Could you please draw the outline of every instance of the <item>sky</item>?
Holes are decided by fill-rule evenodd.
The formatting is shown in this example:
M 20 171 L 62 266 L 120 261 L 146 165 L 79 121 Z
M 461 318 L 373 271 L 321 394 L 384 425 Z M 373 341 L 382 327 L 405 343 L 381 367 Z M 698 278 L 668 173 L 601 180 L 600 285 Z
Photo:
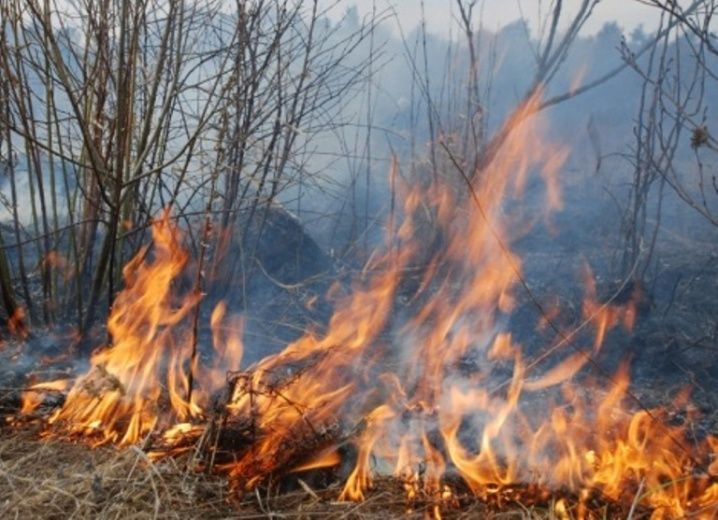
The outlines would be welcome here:
M 636 0 L 602 0 L 596 8 L 591 18 L 584 27 L 582 34 L 587 35 L 596 33 L 607 21 L 615 21 L 628 33 L 641 24 L 648 31 L 654 30 L 658 20 L 657 9 L 643 4 Z M 551 0 L 478 0 L 475 12 L 479 12 L 483 6 L 483 25 L 488 29 L 498 29 L 513 21 L 522 18 L 522 13 L 528 19 L 533 32 L 538 30 L 538 21 L 542 19 L 553 3 Z M 374 2 L 378 11 L 390 7 L 394 9 L 405 33 L 418 25 L 422 19 L 421 0 L 346 0 L 338 3 L 329 16 L 335 19 L 341 18 L 348 6 L 355 4 L 362 15 L 371 13 Z M 431 32 L 448 36 L 450 32 L 451 20 L 458 15 L 455 0 L 424 0 L 427 28 Z M 565 0 L 566 14 L 570 14 L 570 9 L 575 10 L 582 0 Z

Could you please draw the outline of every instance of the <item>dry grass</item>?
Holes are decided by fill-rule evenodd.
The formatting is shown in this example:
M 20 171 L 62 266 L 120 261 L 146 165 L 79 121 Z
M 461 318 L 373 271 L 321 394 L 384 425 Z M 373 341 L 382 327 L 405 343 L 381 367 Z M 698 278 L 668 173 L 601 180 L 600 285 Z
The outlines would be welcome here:
M 223 496 L 225 485 L 220 480 L 182 471 L 172 459 L 158 463 L 151 464 L 139 449 L 117 450 L 109 448 L 90 449 L 82 445 L 50 441 L 40 441 L 31 433 L 13 433 L 5 430 L 0 445 L 0 518 L 122 518 L 219 518 L 231 516 L 234 512 Z
M 408 504 L 401 482 L 391 479 L 380 479 L 363 503 L 336 502 L 340 490 L 338 483 L 322 488 L 314 489 L 304 481 L 294 480 L 290 489 L 266 488 L 248 495 L 239 503 L 228 500 L 226 482 L 222 478 L 185 471 L 181 461 L 170 459 L 152 463 L 138 448 L 119 450 L 108 448 L 91 449 L 84 445 L 57 441 L 42 441 L 31 431 L 14 431 L 6 428 L 0 431 L 0 518 L 66 519 L 205 518 L 333 518 L 424 518 L 433 516 L 435 504 L 424 501 Z M 443 518 L 495 518 L 538 519 L 555 518 L 551 507 L 525 507 L 515 504 L 497 509 L 474 499 L 466 499 L 457 507 L 442 508 Z

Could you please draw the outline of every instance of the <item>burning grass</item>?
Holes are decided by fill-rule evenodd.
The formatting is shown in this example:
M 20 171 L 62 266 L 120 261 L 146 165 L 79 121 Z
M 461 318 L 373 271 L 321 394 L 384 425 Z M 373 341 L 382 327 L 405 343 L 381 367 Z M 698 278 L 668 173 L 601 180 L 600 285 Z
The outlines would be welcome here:
M 87 445 L 38 441 L 35 432 L 29 430 L 13 433 L 5 428 L 0 445 L 0 514 L 4 518 L 64 519 L 69 518 L 254 518 L 384 518 L 391 517 L 422 518 L 433 515 L 440 506 L 445 518 L 467 519 L 475 517 L 537 519 L 562 518 L 576 511 L 569 496 L 557 499 L 527 486 L 506 487 L 493 493 L 488 500 L 480 500 L 468 493 L 453 497 L 453 508 L 424 496 L 408 501 L 404 482 L 395 478 L 378 478 L 363 503 L 337 501 L 341 481 L 319 486 L 315 483 L 328 475 L 302 474 L 279 485 L 264 486 L 236 501 L 227 494 L 227 481 L 221 477 L 186 470 L 185 460 L 172 458 L 153 463 L 139 448 L 120 450 L 109 448 L 88 449 Z M 592 513 L 597 518 L 625 516 L 628 511 L 596 501 Z M 634 518 L 646 517 L 646 509 L 636 508 Z
M 201 352 L 195 327 L 201 293 L 182 289 L 182 275 L 191 265 L 179 231 L 166 212 L 153 226 L 154 248 L 141 251 L 124 269 L 125 289 L 116 299 L 107 324 L 113 344 L 94 350 L 89 369 L 70 383 L 40 382 L 52 392 L 67 388 L 66 399 L 45 420 L 44 437 L 77 439 L 94 446 L 113 445 L 128 448 L 127 455 L 143 462 L 146 473 L 144 495 L 158 501 L 158 467 L 173 466 L 176 457 L 189 458 L 186 467 L 193 472 L 218 473 L 227 479 L 229 497 L 241 508 L 254 499 L 261 515 L 272 513 L 262 489 L 281 504 L 293 495 L 275 496 L 293 482 L 318 510 L 293 512 L 300 516 L 384 514 L 389 506 L 421 515 L 462 515 L 476 507 L 498 510 L 547 507 L 549 515 L 578 518 L 648 514 L 653 518 L 711 517 L 718 506 L 718 437 L 689 430 L 695 419 L 686 393 L 651 409 L 631 390 L 628 364 L 610 372 L 595 360 L 612 328 L 632 328 L 637 318 L 640 289 L 619 301 L 599 301 L 590 273 L 586 275 L 582 322 L 567 329 L 544 312 L 534 332 L 546 341 L 543 350 L 529 355 L 503 325 L 515 309 L 518 288 L 533 296 L 521 273 L 521 259 L 509 249 L 511 235 L 533 220 L 515 209 L 528 174 L 539 173 L 546 181 L 549 207 L 560 206 L 555 177 L 567 154 L 540 141 L 540 127 L 517 114 L 517 128 L 487 169 L 466 180 L 469 193 L 442 178 L 413 183 L 397 182 L 403 204 L 403 218 L 388 225 L 386 246 L 376 251 L 348 291 L 335 290 L 334 313 L 325 330 L 308 330 L 285 348 L 248 367 L 240 367 L 243 350 L 240 319 L 230 317 L 221 303 L 212 313 L 213 349 Z M 43 385 L 26 392 L 21 415 L 28 416 L 40 405 Z M 320 487 L 333 497 L 329 502 L 296 474 L 329 474 Z M 364 504 L 336 508 L 331 500 Z

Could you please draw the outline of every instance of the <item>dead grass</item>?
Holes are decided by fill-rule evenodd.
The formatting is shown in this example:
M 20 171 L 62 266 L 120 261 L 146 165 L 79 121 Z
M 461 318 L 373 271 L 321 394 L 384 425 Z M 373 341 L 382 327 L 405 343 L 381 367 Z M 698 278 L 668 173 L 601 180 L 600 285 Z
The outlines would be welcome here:
M 221 478 L 186 471 L 181 462 L 174 458 L 152 463 L 139 448 L 119 450 L 111 448 L 91 449 L 84 445 L 58 441 L 41 441 L 33 431 L 15 431 L 4 427 L 0 432 L 0 518 L 67 519 L 224 518 L 315 519 L 425 518 L 433 516 L 436 504 L 426 501 L 407 502 L 402 484 L 391 478 L 379 479 L 363 503 L 338 502 L 339 483 L 316 489 L 302 480 L 294 480 L 290 489 L 269 486 L 248 495 L 240 502 L 232 502 L 227 495 L 225 481 Z M 556 518 L 551 506 L 533 507 L 507 503 L 501 509 L 467 497 L 457 506 L 442 509 L 443 518 L 543 519 Z
M 182 471 L 172 459 L 152 464 L 139 449 L 117 450 L 109 448 L 90 449 L 82 445 L 51 441 L 45 442 L 36 439 L 31 432 L 12 433 L 5 429 L 0 446 L 0 518 L 82 519 L 87 518 L 127 519 L 142 518 L 224 518 L 236 513 L 225 500 L 223 482 L 216 478 Z

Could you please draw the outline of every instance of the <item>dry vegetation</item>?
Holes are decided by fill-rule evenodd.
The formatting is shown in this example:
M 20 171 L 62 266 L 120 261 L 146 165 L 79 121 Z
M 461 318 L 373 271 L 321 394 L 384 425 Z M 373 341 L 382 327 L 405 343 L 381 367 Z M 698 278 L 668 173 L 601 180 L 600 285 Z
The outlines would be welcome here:
M 307 519 L 322 518 L 363 519 L 403 517 L 418 519 L 433 515 L 437 504 L 429 500 L 407 500 L 404 484 L 399 479 L 379 478 L 365 501 L 358 503 L 337 501 L 341 486 L 337 480 L 332 485 L 313 488 L 303 479 L 310 480 L 302 475 L 286 483 L 283 489 L 264 487 L 246 496 L 238 502 L 227 495 L 227 483 L 223 478 L 185 470 L 183 459 L 169 459 L 152 463 L 143 452 L 136 448 L 121 450 L 110 448 L 91 449 L 84 445 L 57 441 L 40 441 L 31 429 L 19 432 L 4 429 L 0 449 L 0 514 L 4 518 L 82 519 L 89 518 L 121 519 L 144 518 L 276 518 Z M 441 505 L 442 518 L 467 520 L 473 518 L 530 520 L 564 518 L 571 506 L 558 505 L 558 500 L 547 496 L 540 505 L 530 505 L 537 499 L 522 497 L 522 488 L 506 488 L 488 503 L 467 495 L 454 500 L 454 506 Z M 629 511 L 597 503 L 593 514 L 599 518 L 625 516 Z M 646 513 L 635 508 L 633 518 L 642 518 Z
M 111 448 L 91 449 L 84 445 L 38 440 L 35 431 L 14 432 L 5 430 L 0 445 L 0 513 L 5 518 L 162 518 L 216 518 L 233 516 L 234 511 L 223 495 L 226 486 L 219 479 L 184 472 L 172 458 L 160 464 L 149 463 L 145 454 L 139 449 L 115 450 Z
M 324 24 L 320 2 L 240 2 L 228 12 L 218 0 L 187 2 L 69 1 L 70 15 L 62 16 L 52 0 L 0 0 L 0 166 L 9 180 L 9 196 L 0 199 L 9 220 L 0 231 L 0 295 L 9 333 L 32 342 L 49 330 L 72 323 L 73 336 L 55 356 L 55 373 L 31 373 L 30 368 L 51 364 L 36 358 L 0 397 L 1 414 L 15 415 L 23 385 L 73 372 L 98 343 L 105 311 L 110 312 L 111 348 L 95 352 L 87 376 L 59 392 L 70 410 L 53 427 L 68 427 L 55 438 L 42 438 L 49 430 L 29 420 L 0 428 L 0 518 L 375 518 L 443 516 L 449 518 L 645 518 L 664 503 L 643 504 L 647 477 L 668 488 L 690 479 L 677 507 L 712 497 L 717 460 L 705 448 L 698 463 L 693 448 L 711 445 L 715 417 L 699 419 L 666 407 L 651 415 L 667 394 L 666 384 L 644 395 L 629 388 L 628 369 L 619 383 L 596 360 L 607 330 L 635 325 L 639 294 L 650 276 L 662 214 L 648 202 L 668 188 L 710 223 L 717 224 L 712 198 L 718 189 L 698 154 L 718 147 L 703 120 L 705 84 L 714 77 L 702 58 L 717 51 L 709 31 L 714 2 L 693 2 L 681 10 L 672 3 L 651 2 L 666 13 L 656 34 L 640 49 L 624 52 L 622 66 L 567 92 L 545 94 L 598 1 L 582 0 L 570 16 L 553 2 L 536 42 L 532 80 L 503 121 L 490 127 L 476 36 L 477 1 L 456 0 L 467 66 L 447 104 L 432 98 L 424 26 L 407 58 L 412 72 L 412 118 L 426 118 L 427 151 L 408 158 L 406 172 L 392 159 L 387 230 L 405 249 L 372 252 L 368 246 L 371 166 L 366 167 L 365 221 L 353 215 L 351 248 L 358 290 L 337 301 L 332 323 L 315 323 L 324 335 L 306 332 L 287 351 L 249 366 L 218 366 L 207 385 L 199 326 L 212 300 L 234 292 L 242 311 L 255 304 L 244 292 L 253 277 L 263 276 L 286 293 L 300 293 L 306 280 L 288 284 L 271 278 L 259 260 L 262 235 L 287 192 L 301 206 L 304 187 L 331 185 L 310 167 L 314 143 L 339 130 L 342 104 L 362 87 L 372 93 L 372 74 L 382 53 L 372 38 L 383 15 L 376 12 L 351 32 Z M 620 238 L 621 278 L 609 298 L 598 297 L 595 280 L 566 323 L 539 303 L 501 232 L 510 228 L 501 197 L 531 169 L 545 174 L 548 205 L 559 206 L 555 177 L 568 153 L 552 150 L 522 126 L 544 110 L 608 81 L 628 68 L 644 78 Z M 555 415 L 593 462 L 578 457 L 578 487 L 553 489 L 518 482 L 486 485 L 476 467 L 523 469 L 521 457 L 478 450 L 461 438 L 469 418 L 494 416 L 481 424 L 487 445 L 496 440 L 507 416 L 519 411 L 515 433 L 530 430 L 529 417 L 516 405 L 524 381 L 537 392 L 567 382 Z M 678 460 L 685 466 L 655 476 L 642 468 L 628 477 L 629 501 L 620 489 L 615 502 L 599 493 L 609 487 L 592 473 L 599 465 L 587 439 L 592 405 L 618 387 L 622 393 L 602 409 L 609 431 L 602 446 L 610 456 L 624 447 L 615 431 L 648 432 L 662 465 Z M 195 460 L 212 451 L 196 443 L 182 455 L 151 461 L 148 447 L 162 435 L 155 424 L 218 423 L 217 416 L 252 422 L 252 436 L 222 446 L 230 477 L 196 469 Z M 524 366 L 521 348 L 494 331 L 515 304 L 507 294 L 513 286 L 523 289 L 517 303 L 539 311 L 546 340 Z M 416 479 L 374 476 L 375 446 L 409 425 Z M 464 350 L 481 335 L 493 336 L 486 375 L 476 363 L 454 389 L 459 397 L 471 378 L 482 382 L 447 412 L 446 382 L 471 364 Z M 340 441 L 356 451 L 332 469 L 290 473 L 312 451 Z M 407 363 L 392 340 L 394 309 L 412 338 L 433 337 L 438 322 L 444 336 L 411 346 L 423 363 Z M 697 156 L 694 186 L 674 163 L 686 133 Z M 588 365 L 608 384 L 583 393 L 567 381 Z M 545 453 L 569 451 L 559 428 L 546 428 Z M 352 502 L 339 500 L 353 464 L 363 468 Z M 712 411 L 715 393 L 694 381 L 703 407 Z M 493 368 L 503 378 L 499 388 L 482 395 Z M 367 112 L 365 154 L 371 165 L 371 107 Z M 685 60 L 674 44 L 678 37 L 689 43 L 694 60 Z M 22 345 L 7 342 L 1 355 L 22 358 Z M 317 427 L 346 419 L 348 434 Z M 715 505 L 700 503 L 694 517 L 715 514 Z M 395 230 L 395 208 L 406 201 L 404 220 Z M 663 342 L 665 315 L 650 322 Z M 628 396 L 635 419 L 621 414 L 621 400 Z M 82 444 L 94 437 L 123 448 Z M 554 362 L 553 354 L 570 348 L 572 358 Z M 93 414 L 100 400 L 115 416 Z M 711 321 L 705 342 L 715 341 L 718 327 Z M 262 445 L 261 462 L 247 445 Z M 253 432 L 258 419 L 266 419 L 261 435 Z M 152 228 L 156 246 L 143 249 Z M 358 376 L 358 365 L 379 365 Z M 652 443 L 633 435 L 639 448 Z M 148 368 L 141 381 L 134 367 Z M 154 217 L 169 206 L 165 221 Z M 98 433 L 93 424 L 111 425 Z

